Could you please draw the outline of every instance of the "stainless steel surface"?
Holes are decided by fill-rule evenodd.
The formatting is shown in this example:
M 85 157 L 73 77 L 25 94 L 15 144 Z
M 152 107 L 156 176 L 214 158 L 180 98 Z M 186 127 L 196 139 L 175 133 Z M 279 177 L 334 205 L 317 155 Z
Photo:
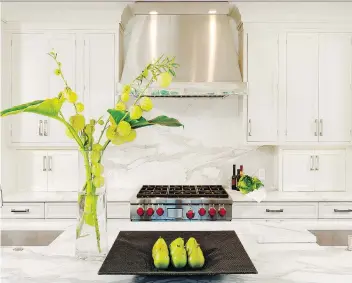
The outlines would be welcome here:
M 52 156 L 48 156 L 48 171 L 52 171 Z
M 167 211 L 167 217 L 172 218 L 182 218 L 183 214 L 183 210 L 181 208 L 177 209 L 172 208 L 168 208 Z
M 31 211 L 28 209 L 11 209 L 11 212 L 14 213 L 28 213 Z
M 0 184 L 0 207 L 4 206 L 3 205 L 3 194 L 2 189 Z
M 63 231 L 38 231 L 16 230 L 0 230 L 1 236 L 1 246 L 47 246 L 53 242 Z
M 319 127 L 320 131 L 320 136 L 323 136 L 323 119 L 320 119 L 320 123 Z
M 315 170 L 314 169 L 313 166 L 314 168 L 314 160 L 313 156 L 310 156 L 310 161 L 311 161 L 310 165 L 311 163 L 310 170 L 311 171 Z
M 280 213 L 284 212 L 284 209 L 280 209 L 276 210 L 266 209 L 266 212 L 273 213 Z
M 352 212 L 352 209 L 334 209 L 334 212 L 339 213 L 348 213 Z
M 159 186 L 143 186 L 136 195 L 130 201 L 130 215 L 131 221 L 232 221 L 232 200 L 226 191 L 222 186 L 173 186 L 161 185 Z M 188 220 L 187 213 L 191 209 L 194 213 L 194 218 Z M 150 216 L 146 213 L 148 209 L 153 209 L 154 213 Z M 209 209 L 215 209 L 215 214 L 213 217 L 209 213 Z M 144 213 L 142 216 L 137 213 L 138 209 L 143 209 Z M 159 215 L 156 213 L 158 209 L 163 209 L 163 214 Z M 226 209 L 226 214 L 223 216 L 220 215 L 222 209 Z M 201 209 L 205 210 L 205 215 L 200 215 L 199 210 Z M 199 197 L 202 196 L 208 196 L 213 194 L 216 197 Z M 159 195 L 163 195 L 163 197 L 158 197 Z
M 248 122 L 248 130 L 249 128 L 248 132 L 248 136 L 251 136 L 252 134 L 252 128 L 251 123 L 251 119 L 249 119 Z
M 318 127 L 318 119 L 315 119 L 315 125 L 316 127 L 314 135 L 317 136 L 318 136 L 318 130 L 319 132 Z
M 348 236 L 352 234 L 352 230 L 309 230 L 312 234 L 316 236 L 317 240 L 317 244 L 321 246 L 347 246 L 348 244 Z
M 319 157 L 317 154 L 315 157 L 316 162 L 315 160 L 315 170 L 319 170 Z
M 38 132 L 39 136 L 43 136 L 43 121 L 41 120 L 39 120 L 39 125 L 38 126 L 39 130 L 38 128 L 39 134 Z
M 44 120 L 44 136 L 48 136 L 48 120 Z
M 47 157 L 45 156 L 43 156 L 43 171 L 47 171 L 46 165 L 46 161 Z
M 215 91 L 221 88 L 218 84 L 224 84 L 229 91 L 237 89 L 239 85 L 243 85 L 239 66 L 239 62 L 235 44 L 236 25 L 231 16 L 223 14 L 222 15 L 198 14 L 189 15 L 183 14 L 171 14 L 162 12 L 156 15 L 136 15 L 129 20 L 124 26 L 125 59 L 121 79 L 121 83 L 126 83 L 132 81 L 149 62 L 163 54 L 175 56 L 177 63 L 181 64 L 177 71 L 177 76 L 175 77 L 171 88 L 178 83 L 190 83 L 211 87 L 213 83 Z M 167 10 L 167 3 L 163 8 Z

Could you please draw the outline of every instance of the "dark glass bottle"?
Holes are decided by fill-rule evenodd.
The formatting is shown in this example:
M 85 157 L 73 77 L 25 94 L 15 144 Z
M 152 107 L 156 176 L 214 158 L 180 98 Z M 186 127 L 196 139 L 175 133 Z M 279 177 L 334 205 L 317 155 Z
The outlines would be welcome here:
M 236 169 L 236 165 L 233 165 L 233 171 L 232 178 L 232 182 L 231 186 L 232 190 L 237 190 L 237 182 Z

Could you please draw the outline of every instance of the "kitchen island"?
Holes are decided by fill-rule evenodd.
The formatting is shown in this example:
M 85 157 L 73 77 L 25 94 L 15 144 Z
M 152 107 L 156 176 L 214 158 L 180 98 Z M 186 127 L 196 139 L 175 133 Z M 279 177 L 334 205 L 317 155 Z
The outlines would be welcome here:
M 1 230 L 65 230 L 62 234 L 48 246 L 42 247 L 23 247 L 23 250 L 16 251 L 13 247 L 2 247 L 0 262 L 1 268 L 0 279 L 2 283 L 95 283 L 163 282 L 232 282 L 291 283 L 306 283 L 310 282 L 323 283 L 327 282 L 342 283 L 352 282 L 352 252 L 346 251 L 346 247 L 325 247 L 317 245 L 315 237 L 307 230 L 352 230 L 352 221 L 326 221 L 322 222 L 314 221 L 258 221 L 206 222 L 172 222 L 166 223 L 152 222 L 109 221 L 108 228 L 109 245 L 112 244 L 120 230 L 138 230 L 142 231 L 161 230 L 235 230 L 248 254 L 257 268 L 258 274 L 250 275 L 232 275 L 209 277 L 191 277 L 187 278 L 171 277 L 103 276 L 96 275 L 102 263 L 77 260 L 74 256 L 74 242 L 75 232 L 74 221 L 2 220 L 1 225 Z

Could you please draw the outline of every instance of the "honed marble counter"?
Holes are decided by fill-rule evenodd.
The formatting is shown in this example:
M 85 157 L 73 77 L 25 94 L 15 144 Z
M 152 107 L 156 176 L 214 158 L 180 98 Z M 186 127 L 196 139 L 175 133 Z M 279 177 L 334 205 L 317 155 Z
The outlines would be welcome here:
M 120 230 L 229 230 L 235 230 L 258 271 L 258 275 L 231 275 L 211 277 L 192 278 L 166 278 L 123 276 L 102 276 L 96 275 L 102 262 L 88 262 L 79 260 L 74 257 L 74 241 L 75 231 L 74 222 L 60 221 L 2 221 L 2 230 L 23 229 L 23 230 L 60 229 L 66 230 L 53 243 L 46 247 L 24 247 L 24 251 L 15 251 L 11 248 L 2 248 L 0 262 L 1 266 L 0 281 L 8 283 L 118 283 L 185 282 L 189 283 L 198 282 L 219 282 L 296 283 L 343 283 L 352 282 L 352 252 L 346 251 L 346 247 L 320 247 L 315 242 L 315 237 L 307 230 L 312 229 L 325 229 L 352 230 L 352 222 L 310 221 L 303 222 L 293 221 L 256 221 L 208 222 L 195 223 L 191 222 L 146 222 L 110 221 L 108 225 L 109 244 L 112 244 Z
M 326 201 L 343 202 L 352 202 L 352 192 L 292 192 L 268 191 L 266 197 L 263 202 L 322 202 Z M 7 194 L 4 195 L 4 202 L 73 202 L 77 200 L 77 192 L 15 192 L 17 193 Z M 134 197 L 139 189 L 121 189 L 108 192 L 107 197 L 108 201 L 115 202 L 129 202 L 132 197 Z M 254 200 L 244 195 L 237 191 L 227 189 L 227 191 L 232 198 L 234 202 L 254 202 Z

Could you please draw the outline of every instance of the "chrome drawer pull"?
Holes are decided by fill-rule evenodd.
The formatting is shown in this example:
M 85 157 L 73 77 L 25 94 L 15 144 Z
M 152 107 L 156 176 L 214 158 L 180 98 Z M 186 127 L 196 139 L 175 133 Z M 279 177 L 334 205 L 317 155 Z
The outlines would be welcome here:
M 346 210 L 342 209 L 334 209 L 334 212 L 343 212 L 347 213 L 352 212 L 352 209 L 344 209 Z
M 248 136 L 252 136 L 252 126 L 251 119 L 249 119 L 248 122 Z
M 266 212 L 282 213 L 284 210 L 282 209 L 275 210 L 267 209 L 266 208 Z
M 19 210 L 15 209 L 11 209 L 11 212 L 16 213 L 29 213 L 30 210 L 28 209 Z

